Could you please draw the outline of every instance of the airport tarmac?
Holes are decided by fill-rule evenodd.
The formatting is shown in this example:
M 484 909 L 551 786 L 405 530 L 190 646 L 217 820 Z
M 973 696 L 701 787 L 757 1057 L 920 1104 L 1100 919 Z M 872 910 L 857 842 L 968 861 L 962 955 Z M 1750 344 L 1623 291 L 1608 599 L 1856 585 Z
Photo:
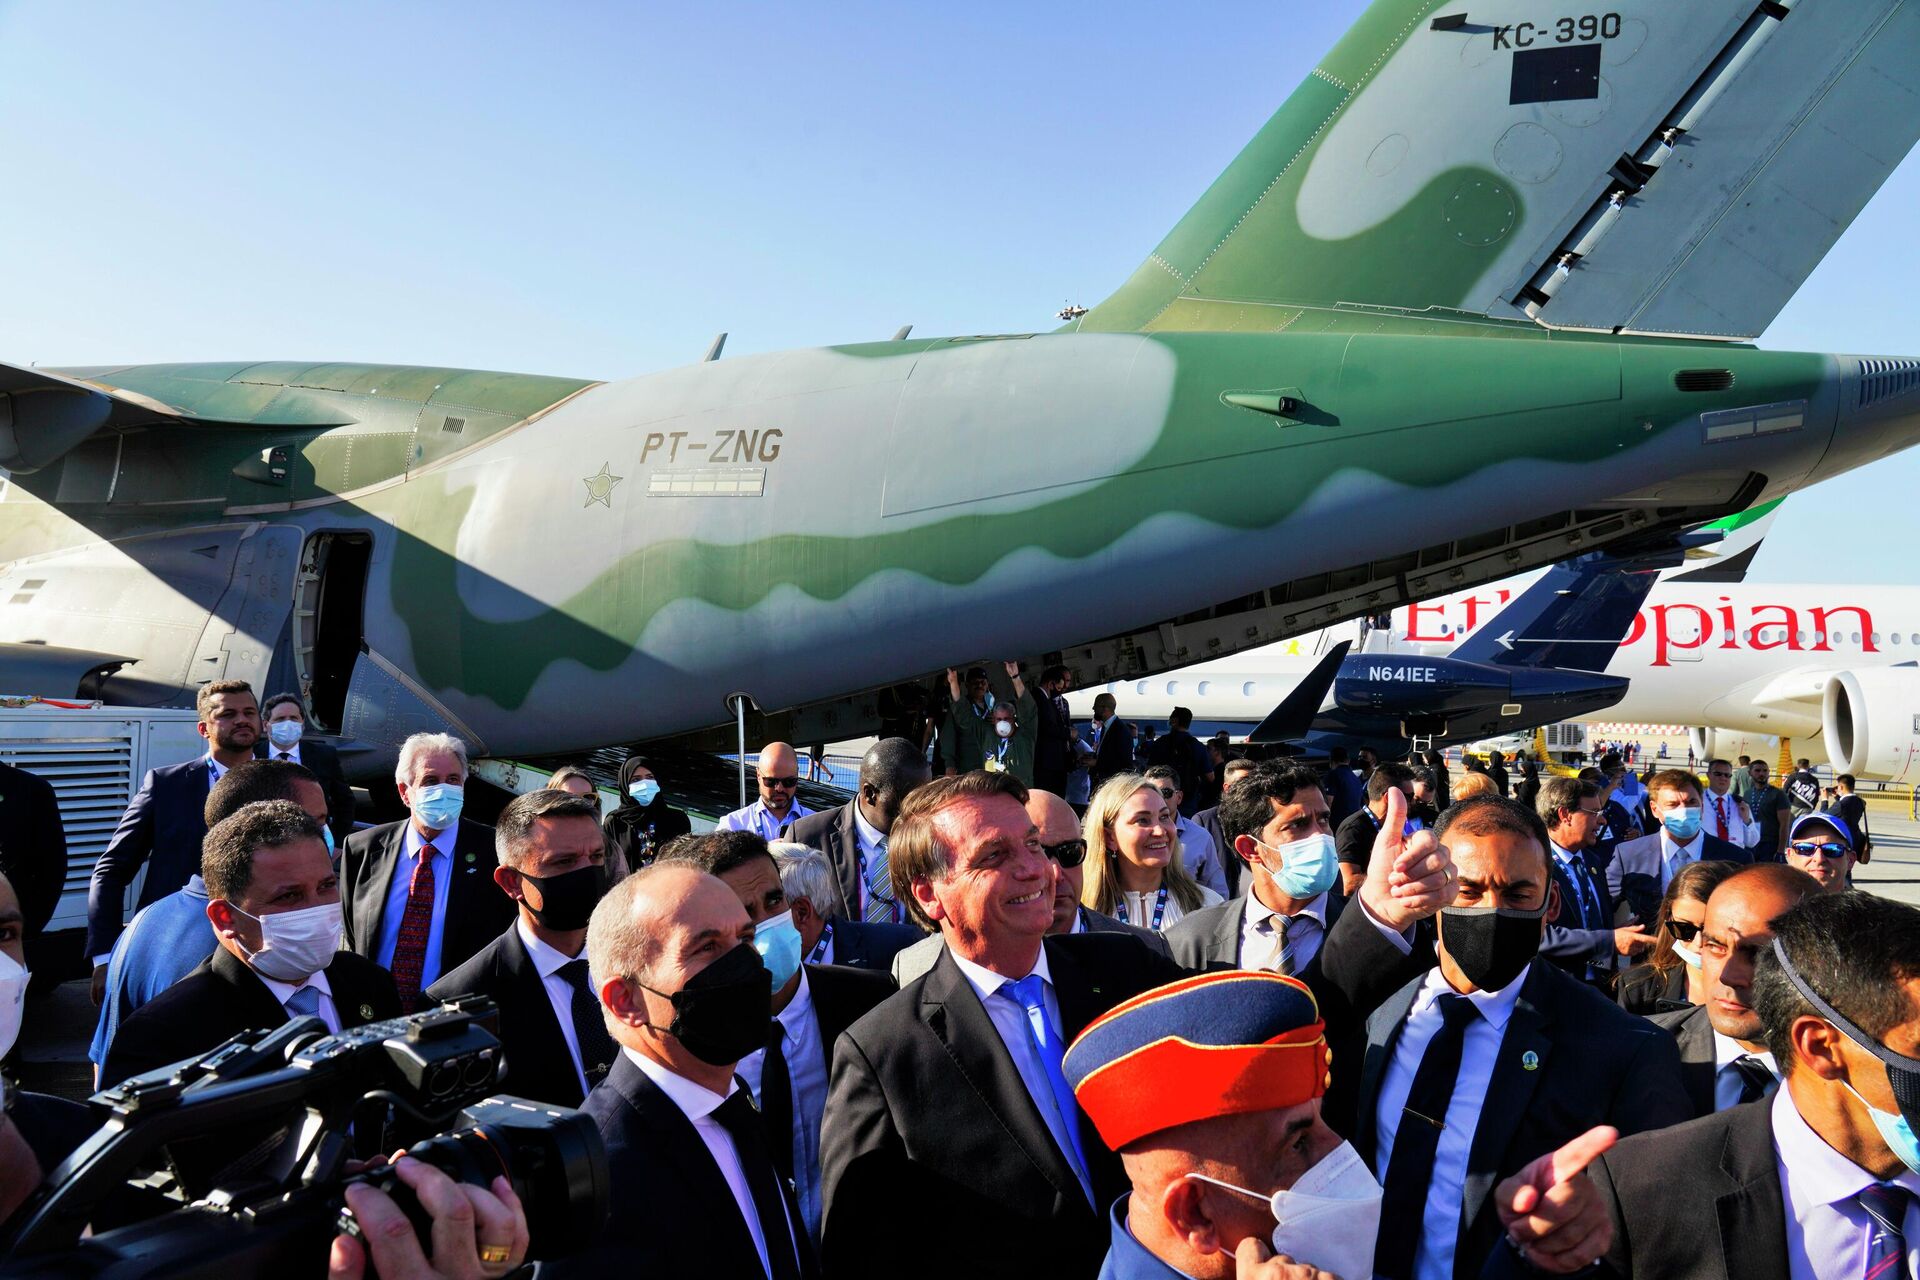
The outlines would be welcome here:
M 84 980 L 66 983 L 29 1007 L 16 1058 L 16 1071 L 22 1086 L 78 1099 L 90 1092 L 92 1070 L 86 1056 L 96 1020 Z M 1870 821 L 1875 843 L 1875 855 L 1870 865 L 1856 869 L 1855 887 L 1885 895 L 1909 904 L 1920 905 L 1920 822 L 1913 818 L 1910 798 L 1889 795 L 1870 797 Z

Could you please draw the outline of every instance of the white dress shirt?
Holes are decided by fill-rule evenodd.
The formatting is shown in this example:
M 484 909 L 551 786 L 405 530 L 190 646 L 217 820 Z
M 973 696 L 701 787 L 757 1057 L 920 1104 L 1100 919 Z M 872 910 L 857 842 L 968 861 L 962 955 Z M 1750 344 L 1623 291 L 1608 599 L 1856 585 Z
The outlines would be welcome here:
M 1743 1057 L 1752 1056 L 1760 1061 L 1777 1081 L 1779 1077 L 1779 1070 L 1775 1059 L 1769 1050 L 1753 1054 L 1733 1039 L 1722 1034 L 1716 1029 L 1711 1032 L 1715 1050 L 1716 1070 L 1714 1083 L 1716 1112 L 1738 1104 L 1744 1083 L 1738 1071 L 1732 1069 L 1732 1063 Z
M 1786 1249 L 1789 1280 L 1858 1280 L 1864 1274 L 1871 1220 L 1855 1197 L 1878 1179 L 1836 1151 L 1808 1126 L 1794 1105 L 1789 1088 L 1779 1088 L 1771 1100 L 1776 1166 L 1786 1210 Z M 1904 1170 L 1893 1181 L 1917 1197 L 1908 1204 L 1903 1224 L 1907 1275 L 1920 1275 L 1920 1175 Z
M 430 928 L 423 959 L 420 988 L 423 992 L 440 976 L 443 935 L 454 865 L 453 855 L 457 839 L 458 822 L 432 837 L 433 901 Z M 381 966 L 390 970 L 405 912 L 418 852 L 426 843 L 410 819 L 404 825 L 403 847 L 391 880 L 381 921 L 379 947 L 375 958 Z
M 284 1008 L 297 991 L 310 987 L 318 993 L 319 999 L 316 1015 L 326 1023 L 331 1033 L 338 1034 L 343 1028 L 332 995 L 330 985 L 324 970 L 315 972 L 299 983 L 288 983 L 268 977 L 256 970 L 251 971 L 263 982 Z M 289 1020 L 300 1015 L 288 1008 Z
M 781 831 L 788 825 L 815 812 L 795 797 L 788 812 L 783 816 L 775 815 L 766 806 L 764 800 L 757 800 L 745 807 L 728 813 L 716 823 L 715 830 L 747 831 L 757 833 L 770 842 L 780 838 Z
M 764 1272 L 771 1277 L 766 1241 L 743 1169 L 731 1135 L 711 1114 L 740 1086 L 737 1080 L 731 1081 L 726 1095 L 718 1094 L 673 1072 L 663 1065 L 624 1046 L 622 1051 L 686 1116 L 707 1148 L 726 1183 L 757 1251 Z
M 1452 1280 L 1467 1162 L 1504 1033 L 1527 975 L 1525 970 L 1502 990 L 1468 993 L 1478 1015 L 1465 1025 L 1461 1063 L 1435 1153 L 1414 1267 L 1418 1280 Z M 1376 1106 L 1376 1175 L 1384 1185 L 1401 1116 L 1426 1049 L 1444 1022 L 1437 1000 L 1452 990 L 1437 967 L 1426 972 L 1383 1075 Z
M 852 905 L 849 915 L 855 920 L 865 920 L 868 901 L 871 896 L 868 886 L 868 873 L 875 859 L 883 855 L 882 844 L 886 838 L 863 817 L 857 803 L 853 807 L 853 813 L 857 844 L 859 880 L 858 893 L 861 901 Z
M 297 764 L 302 764 L 299 743 L 290 748 L 282 748 L 268 742 L 268 759 L 283 760 Z
M 1009 1054 L 1032 1102 L 1070 1168 L 1075 1164 L 1067 1119 L 1060 1116 L 1046 1072 L 1032 1041 L 1028 1015 L 1010 985 L 1018 980 L 1004 977 L 950 951 L 957 966 L 977 994 Z M 1064 1042 L 1059 1005 L 1043 945 L 1030 972 L 1043 978 L 1043 1001 L 1048 1022 Z M 1082 1184 L 1091 1204 L 1093 1198 L 1092 1189 L 1082 1177 Z
M 574 989 L 559 970 L 577 958 L 565 955 L 536 936 L 522 917 L 516 915 L 515 926 L 521 941 L 541 978 L 542 986 L 559 1024 L 564 1043 L 576 1071 L 583 1096 L 590 1090 L 584 1073 L 572 1008 Z
M 788 1067 L 794 1131 L 790 1136 L 797 1197 L 809 1234 L 818 1241 L 824 1210 L 821 1193 L 820 1130 L 828 1088 L 826 1050 L 812 1004 L 808 977 L 803 967 L 794 997 L 775 1018 L 782 1030 L 781 1048 Z M 755 1051 L 738 1063 L 737 1072 L 746 1082 L 756 1100 L 761 1099 L 765 1049 Z
M 1275 912 L 1254 893 L 1247 894 L 1240 943 L 1240 968 L 1250 970 L 1273 971 L 1283 943 L 1291 950 L 1291 973 L 1300 975 L 1321 949 L 1327 934 L 1327 893 L 1323 892 L 1286 920 L 1284 940 Z
M 1703 797 L 1702 814 L 1702 829 L 1711 835 L 1719 836 L 1719 824 L 1716 803 L 1725 807 L 1727 836 L 1723 837 L 1737 847 L 1745 848 L 1758 838 L 1757 824 L 1748 822 L 1741 816 L 1739 799 L 1731 790 L 1723 797 L 1710 790 Z
M 1138 893 L 1121 889 L 1116 895 L 1114 916 L 1123 922 L 1157 932 L 1164 932 L 1187 914 L 1169 888 L 1162 906 L 1159 889 Z M 1204 909 L 1224 902 L 1223 897 L 1205 885 L 1199 884 L 1201 899 L 1198 909 Z M 1158 910 L 1159 920 L 1154 919 Z

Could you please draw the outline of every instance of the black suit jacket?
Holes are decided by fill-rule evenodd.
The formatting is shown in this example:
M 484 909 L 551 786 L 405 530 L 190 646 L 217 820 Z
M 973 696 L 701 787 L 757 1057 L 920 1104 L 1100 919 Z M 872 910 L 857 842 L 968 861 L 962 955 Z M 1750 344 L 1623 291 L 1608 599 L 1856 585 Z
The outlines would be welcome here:
M 0 761 L 0 873 L 5 873 L 19 900 L 28 937 L 41 932 L 56 909 L 64 887 L 67 867 L 66 841 L 57 797 L 51 783 L 31 773 Z
M 1649 1020 L 1673 1036 L 1680 1057 L 1682 1081 L 1696 1117 L 1712 1114 L 1715 1110 L 1715 1083 L 1717 1064 L 1712 1026 L 1705 1006 L 1690 1006 L 1681 1011 L 1652 1014 Z
M 289 1021 L 284 1007 L 256 974 L 224 947 L 217 947 L 211 956 L 187 976 L 136 1011 L 119 1026 L 102 1069 L 101 1087 L 204 1053 L 242 1031 L 270 1029 Z M 343 1029 L 399 1016 L 401 1011 L 391 974 L 354 953 L 338 952 L 325 971 Z
M 834 932 L 832 964 L 836 966 L 889 972 L 895 955 L 920 940 L 923 935 L 914 926 L 881 922 L 867 922 L 836 917 L 830 921 Z
M 842 915 L 856 919 L 862 915 L 862 887 L 858 840 L 854 817 L 856 801 L 849 801 L 846 805 L 808 815 L 791 823 L 784 834 L 788 840 L 805 845 L 822 853 L 832 867 L 842 896 Z M 839 957 L 838 930 L 836 930 L 836 961 Z
M 581 1251 L 541 1265 L 541 1278 L 629 1276 L 764 1277 L 764 1273 L 750 1234 L 725 1179 L 704 1142 L 684 1112 L 623 1053 L 617 1056 L 610 1074 L 588 1097 L 581 1109 L 596 1122 L 606 1148 L 612 1202 L 620 1208 L 609 1217 L 596 1242 Z M 798 1244 L 803 1276 L 810 1280 L 819 1275 L 797 1205 L 788 1197 L 788 1210 Z
M 1655 971 L 1650 963 L 1637 964 L 1619 974 L 1615 992 L 1616 1003 L 1629 1012 L 1648 1016 L 1661 1012 L 1682 1012 L 1689 1007 L 1687 973 L 1683 963 L 1677 962 L 1664 976 Z
M 1107 778 L 1117 774 L 1138 771 L 1134 756 L 1135 740 L 1130 723 L 1116 717 L 1110 726 L 1102 732 L 1091 771 L 1091 782 L 1095 791 Z
M 314 774 L 321 784 L 326 796 L 329 813 L 329 826 L 333 832 L 337 845 L 344 842 L 354 829 L 356 804 L 351 785 L 346 781 L 336 748 L 326 741 L 312 737 L 303 737 L 298 747 L 300 764 Z M 273 759 L 279 751 L 263 735 L 254 752 L 257 759 Z
M 835 963 L 831 965 L 805 965 L 813 1010 L 820 1032 L 829 1074 L 832 1068 L 834 1051 L 842 1033 L 897 991 L 887 972 L 851 967 Z
M 558 1019 L 537 968 L 520 937 L 516 922 L 464 963 L 444 973 L 426 992 L 430 1000 L 440 1001 L 471 994 L 485 995 L 497 1005 L 504 1069 L 495 1090 L 567 1107 L 578 1107 L 584 1098 L 581 1083 Z M 611 1064 L 592 1063 L 589 1068 Z
M 1772 1101 L 1737 1106 L 1668 1128 L 1627 1138 L 1588 1168 L 1613 1221 L 1613 1242 L 1599 1271 L 1626 1280 L 1691 1280 L 1695 1277 L 1735 1280 L 1788 1280 L 1786 1213 L 1773 1147 Z
M 1094 1190 L 1092 1204 L 1053 1139 L 978 995 L 944 950 L 931 969 L 855 1023 L 836 1048 L 822 1137 L 824 1202 L 823 1261 L 835 1277 L 956 1276 L 1092 1276 L 1108 1248 L 1105 1210 L 1128 1186 L 1123 1169 L 1082 1116 L 1080 1134 Z M 1045 938 L 1046 954 L 1067 1042 L 1116 1003 L 1181 976 L 1178 967 L 1127 937 L 1095 933 Z M 930 1205 L 959 1229 L 929 1238 L 925 1224 Z
M 1322 1116 L 1338 1133 L 1349 1137 L 1354 1130 L 1366 1017 L 1410 978 L 1432 965 L 1431 946 L 1417 936 L 1410 952 L 1404 955 L 1366 918 L 1364 910 L 1345 910 L 1348 900 L 1327 895 L 1327 931 L 1319 950 L 1297 976 L 1308 985 L 1320 1007 L 1333 1064 L 1332 1081 L 1322 1101 Z M 1206 972 L 1239 969 L 1246 896 L 1185 916 L 1166 932 L 1176 962 L 1186 969 Z
M 108 955 L 124 923 L 124 892 L 143 864 L 150 863 L 135 910 L 177 891 L 200 869 L 201 846 L 207 831 L 203 810 L 211 786 L 210 757 L 203 755 L 193 760 L 148 771 L 97 863 L 89 885 L 87 958 Z
M 512 919 L 516 908 L 491 878 L 497 864 L 493 828 L 462 818 L 458 822 L 446 916 L 442 932 L 441 976 L 454 971 L 492 942 Z M 376 961 L 384 915 L 394 872 L 403 850 L 407 819 L 355 832 L 346 842 L 339 865 L 340 888 L 345 911 L 343 947 Z
M 1529 968 L 1500 1045 L 1468 1156 L 1455 1276 L 1476 1276 L 1503 1235 L 1490 1194 L 1499 1181 L 1597 1125 L 1609 1124 L 1631 1134 L 1678 1123 L 1691 1115 L 1672 1038 L 1643 1019 L 1628 1014 L 1587 986 L 1537 958 Z M 1381 1084 L 1423 978 L 1415 978 L 1379 1008 L 1368 1022 L 1355 1148 L 1376 1169 L 1377 1111 Z
M 1615 905 L 1604 876 L 1592 874 L 1590 866 L 1588 879 L 1599 909 L 1598 916 L 1590 916 L 1590 927 L 1582 926 L 1578 887 L 1562 866 L 1557 856 L 1549 856 L 1550 876 L 1559 893 L 1556 911 L 1548 916 L 1539 953 L 1565 972 L 1585 982 L 1588 963 L 1602 964 L 1602 974 L 1611 974 L 1611 961 L 1616 954 L 1613 938 Z M 1573 856 L 1584 860 L 1584 853 L 1571 851 Z
M 1070 713 L 1064 698 L 1051 695 L 1036 687 L 1032 692 L 1038 729 L 1034 741 L 1034 768 L 1035 786 L 1063 796 L 1067 778 L 1073 767 L 1074 745 Z

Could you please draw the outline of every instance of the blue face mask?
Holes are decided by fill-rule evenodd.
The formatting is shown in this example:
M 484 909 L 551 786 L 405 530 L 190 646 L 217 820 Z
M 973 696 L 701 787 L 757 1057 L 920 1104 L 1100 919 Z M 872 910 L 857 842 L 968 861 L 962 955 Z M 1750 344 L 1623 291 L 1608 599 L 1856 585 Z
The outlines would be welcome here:
M 452 827 L 459 819 L 464 803 L 464 790 L 460 784 L 436 784 L 414 790 L 411 794 L 411 807 L 414 814 L 430 830 L 438 832 Z
M 303 733 L 303 722 L 288 719 L 273 722 L 268 727 L 268 736 L 273 745 L 283 750 L 290 750 L 300 743 Z
M 802 939 L 792 921 L 790 911 L 762 921 L 756 925 L 753 943 L 772 979 L 772 990 L 779 991 L 800 970 L 802 954 Z
M 650 805 L 660 794 L 660 784 L 652 778 L 636 779 L 628 785 L 628 794 L 637 804 L 644 807 Z
M 1277 846 L 1270 846 L 1256 840 L 1260 847 L 1279 855 L 1281 862 L 1279 870 L 1267 867 L 1280 891 L 1291 898 L 1302 900 L 1315 897 L 1329 890 L 1339 879 L 1339 865 L 1334 837 L 1323 832 Z
M 1699 807 L 1686 806 L 1666 812 L 1662 819 L 1663 826 L 1676 841 L 1683 844 L 1691 841 L 1701 830 L 1701 811 Z

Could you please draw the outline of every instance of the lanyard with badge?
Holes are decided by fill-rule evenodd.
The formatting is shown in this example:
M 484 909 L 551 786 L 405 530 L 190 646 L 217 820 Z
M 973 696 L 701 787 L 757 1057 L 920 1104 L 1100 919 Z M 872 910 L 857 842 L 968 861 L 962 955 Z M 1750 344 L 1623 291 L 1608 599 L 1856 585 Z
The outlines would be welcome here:
M 1151 927 L 1154 932 L 1161 931 L 1168 895 L 1168 888 L 1163 885 L 1157 892 Z M 1123 923 L 1129 923 L 1129 915 L 1124 892 L 1117 901 L 1116 919 Z
M 822 963 L 822 959 L 831 945 L 833 936 L 833 925 L 830 922 L 823 924 L 821 935 L 806 960 L 807 965 L 816 965 Z

